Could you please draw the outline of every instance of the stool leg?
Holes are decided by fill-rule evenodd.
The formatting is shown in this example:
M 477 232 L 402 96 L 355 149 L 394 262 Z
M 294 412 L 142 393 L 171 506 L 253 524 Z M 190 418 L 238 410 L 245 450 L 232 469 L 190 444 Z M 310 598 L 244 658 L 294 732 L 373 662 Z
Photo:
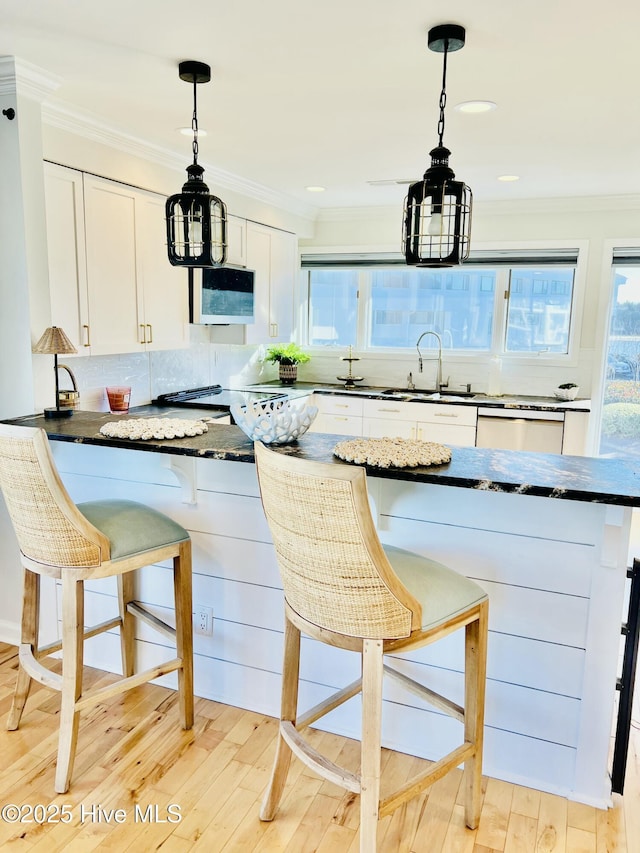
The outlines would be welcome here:
M 180 544 L 180 554 L 174 558 L 174 588 L 176 627 L 176 645 L 177 655 L 182 661 L 182 665 L 178 672 L 178 687 L 181 722 L 184 729 L 191 729 L 194 722 L 193 653 L 192 608 L 192 572 L 191 541 L 187 540 Z
M 362 721 L 361 766 L 360 821 L 360 853 L 375 853 L 377 832 L 380 794 L 381 729 L 382 717 L 383 647 L 382 640 L 364 640 L 362 656 Z
M 21 645 L 29 646 L 32 655 L 36 655 L 38 647 L 40 584 L 40 576 L 24 568 L 22 621 L 21 622 Z M 29 692 L 32 679 L 19 663 L 14 696 L 7 723 L 7 729 L 12 731 L 18 728 Z
M 117 576 L 119 611 L 122 622 L 120 629 L 121 652 L 123 676 L 128 677 L 133 676 L 135 669 L 135 617 L 127 611 L 127 604 L 134 600 L 134 572 L 128 572 Z
M 476 748 L 473 757 L 465 761 L 464 770 L 465 800 L 465 824 L 471 829 L 475 829 L 478 825 L 481 807 L 481 784 L 483 749 L 486 666 L 488 630 L 488 602 L 484 602 L 480 607 L 479 618 L 465 627 L 465 714 L 464 735 L 466 743 L 474 743 Z
M 62 586 L 62 684 L 58 754 L 54 788 L 60 794 L 68 791 L 76 750 L 79 720 L 79 713 L 76 709 L 76 702 L 81 697 L 82 687 L 84 625 L 84 582 L 65 576 L 63 571 Z
M 300 631 L 286 617 L 285 626 L 283 670 L 281 692 L 281 721 L 295 723 L 297 714 L 299 675 L 300 645 Z M 270 782 L 264 796 L 260 814 L 260 820 L 269 821 L 274 818 L 285 784 L 291 760 L 291 750 L 280 734 L 277 743 L 276 753 Z

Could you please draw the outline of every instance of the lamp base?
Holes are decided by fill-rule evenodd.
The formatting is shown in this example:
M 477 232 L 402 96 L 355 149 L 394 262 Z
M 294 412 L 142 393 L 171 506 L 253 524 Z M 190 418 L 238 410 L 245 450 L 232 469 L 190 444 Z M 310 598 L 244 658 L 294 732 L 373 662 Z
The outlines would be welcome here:
M 58 418 L 62 419 L 71 417 L 73 414 L 73 408 L 44 408 L 44 417 L 48 419 Z

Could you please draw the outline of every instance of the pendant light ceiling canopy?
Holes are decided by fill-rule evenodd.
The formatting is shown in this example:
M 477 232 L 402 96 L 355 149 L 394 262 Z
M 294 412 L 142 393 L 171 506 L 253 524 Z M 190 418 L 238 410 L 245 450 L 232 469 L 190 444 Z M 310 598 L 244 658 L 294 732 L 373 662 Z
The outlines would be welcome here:
M 403 239 L 403 252 L 408 265 L 423 267 L 447 267 L 460 264 L 469 257 L 472 201 L 471 189 L 462 182 L 455 180 L 455 174 L 449 166 L 450 150 L 443 145 L 445 122 L 447 55 L 462 48 L 465 43 L 465 29 L 460 25 L 446 24 L 432 28 L 428 34 L 428 48 L 435 52 L 443 53 L 443 77 L 439 104 L 438 145 L 430 151 L 431 163 L 421 181 L 411 184 L 405 201 Z
M 169 262 L 174 266 L 197 267 L 216 267 L 225 264 L 227 251 L 226 223 L 227 219 L 226 207 L 219 197 L 209 194 L 209 189 L 203 179 L 204 169 L 197 162 L 198 150 L 197 85 L 211 81 L 210 65 L 195 61 L 184 61 L 179 64 L 180 79 L 193 84 L 193 116 L 192 120 L 193 142 L 193 162 L 187 169 L 188 179 L 183 186 L 181 193 L 170 196 L 166 203 L 166 219 Z

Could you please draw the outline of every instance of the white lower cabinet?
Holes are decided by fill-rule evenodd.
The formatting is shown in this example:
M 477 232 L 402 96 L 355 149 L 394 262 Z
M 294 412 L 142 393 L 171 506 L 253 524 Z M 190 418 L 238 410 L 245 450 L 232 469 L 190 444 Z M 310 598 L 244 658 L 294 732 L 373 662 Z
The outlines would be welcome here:
M 315 394 L 312 403 L 318 407 L 318 414 L 310 427 L 310 431 L 341 435 L 362 436 L 362 414 L 364 401 L 356 397 Z
M 446 443 L 461 446 L 475 446 L 477 407 L 438 403 L 417 403 L 367 399 L 363 401 L 363 435 L 370 437 L 398 437 Z

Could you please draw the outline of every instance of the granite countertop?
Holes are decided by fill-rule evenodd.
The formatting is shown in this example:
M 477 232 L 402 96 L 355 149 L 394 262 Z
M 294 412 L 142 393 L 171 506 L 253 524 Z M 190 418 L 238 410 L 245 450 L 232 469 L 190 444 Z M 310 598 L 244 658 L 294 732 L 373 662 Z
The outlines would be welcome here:
M 622 460 L 453 446 L 451 461 L 445 465 L 407 469 L 369 469 L 370 475 L 386 478 L 517 494 L 627 506 L 640 506 L 640 480 L 632 469 Z M 117 447 L 136 450 L 253 463 L 254 457 L 252 441 L 236 426 L 211 422 L 207 433 L 191 438 L 167 440 L 136 441 L 106 438 L 99 433 L 99 427 L 115 418 L 110 414 L 76 410 L 70 419 L 46 419 L 41 415 L 26 416 L 6 422 L 20 425 L 45 428 L 51 439 L 75 443 Z M 305 434 L 298 442 L 276 448 L 280 452 L 309 460 L 341 465 L 346 464 L 333 456 L 333 447 L 345 437 L 314 432 Z M 159 409 L 153 406 L 142 406 L 131 409 L 130 416 L 200 418 L 203 412 L 187 409 Z
M 571 411 L 590 412 L 592 402 L 588 399 L 577 399 L 573 401 L 562 401 L 552 396 L 516 395 L 491 396 L 480 393 L 467 396 L 465 392 L 458 393 L 454 390 L 444 392 L 438 397 L 429 396 L 429 392 L 411 391 L 407 389 L 397 389 L 397 393 L 392 395 L 383 393 L 387 389 L 383 386 L 370 386 L 358 385 L 352 389 L 348 389 L 343 385 L 338 385 L 297 381 L 294 385 L 285 385 L 276 380 L 271 382 L 250 386 L 250 390 L 279 391 L 288 393 L 291 399 L 312 394 L 351 396 L 363 398 L 408 402 L 437 403 L 487 407 L 499 409 L 511 409 L 549 411 Z

